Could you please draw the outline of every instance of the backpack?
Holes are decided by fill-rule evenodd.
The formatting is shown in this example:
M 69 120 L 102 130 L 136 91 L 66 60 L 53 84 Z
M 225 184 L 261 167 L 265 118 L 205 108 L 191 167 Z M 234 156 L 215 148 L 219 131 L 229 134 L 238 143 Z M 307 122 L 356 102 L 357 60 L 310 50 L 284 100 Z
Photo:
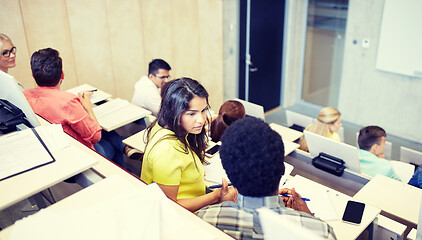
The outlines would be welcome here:
M 21 124 L 23 124 L 27 126 L 27 127 L 31 127 L 31 124 L 30 124 L 22 110 L 14 105 L 8 101 L 4 99 L 0 99 L 0 134 L 4 134 L 12 132 L 17 130 L 17 126 Z

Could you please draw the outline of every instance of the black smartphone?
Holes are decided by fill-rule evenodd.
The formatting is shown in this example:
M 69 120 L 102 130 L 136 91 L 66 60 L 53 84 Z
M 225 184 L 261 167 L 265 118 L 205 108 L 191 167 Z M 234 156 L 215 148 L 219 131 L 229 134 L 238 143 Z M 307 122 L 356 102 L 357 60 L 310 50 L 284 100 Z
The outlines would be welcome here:
M 343 221 L 356 224 L 360 224 L 361 222 L 365 206 L 365 204 L 363 203 L 357 202 L 350 200 L 349 200 L 346 206 L 342 219 Z
M 206 155 L 207 154 L 211 156 L 215 155 L 218 151 L 220 147 L 220 145 L 216 144 L 218 145 L 215 145 L 211 148 L 206 151 Z

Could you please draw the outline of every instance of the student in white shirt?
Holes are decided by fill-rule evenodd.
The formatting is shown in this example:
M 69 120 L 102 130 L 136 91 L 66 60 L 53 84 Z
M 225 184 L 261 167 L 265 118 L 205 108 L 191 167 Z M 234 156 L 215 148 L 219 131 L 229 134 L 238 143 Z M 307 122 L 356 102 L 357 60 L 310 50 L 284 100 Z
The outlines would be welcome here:
M 135 84 L 134 93 L 132 99 L 132 103 L 151 111 L 154 116 L 157 116 L 160 108 L 161 98 L 160 94 L 160 90 L 164 83 L 168 81 L 170 78 L 169 72 L 171 69 L 170 65 L 165 61 L 161 59 L 155 59 L 149 63 L 148 76 L 144 76 Z

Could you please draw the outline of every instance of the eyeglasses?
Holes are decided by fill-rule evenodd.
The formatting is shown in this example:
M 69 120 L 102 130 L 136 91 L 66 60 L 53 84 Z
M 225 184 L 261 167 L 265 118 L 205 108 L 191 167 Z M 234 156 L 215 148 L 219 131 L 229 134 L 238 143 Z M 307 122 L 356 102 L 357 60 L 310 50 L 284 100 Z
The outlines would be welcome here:
M 6 58 L 9 58 L 11 53 L 16 54 L 17 49 L 15 48 L 17 47 L 13 47 L 9 50 L 6 50 L 2 52 L 2 56 Z
M 154 76 L 163 80 L 165 79 L 169 79 L 172 77 L 170 75 L 166 76 L 158 76 L 154 74 Z

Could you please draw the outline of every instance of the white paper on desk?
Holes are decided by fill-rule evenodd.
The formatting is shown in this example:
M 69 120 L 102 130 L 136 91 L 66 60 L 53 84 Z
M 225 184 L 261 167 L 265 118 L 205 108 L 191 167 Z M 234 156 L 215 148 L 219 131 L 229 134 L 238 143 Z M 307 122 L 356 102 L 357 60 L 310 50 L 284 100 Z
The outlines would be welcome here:
M 308 207 L 312 213 L 315 213 L 315 217 L 317 217 L 325 221 L 332 220 L 339 220 L 339 217 L 335 209 L 333 204 L 329 193 L 326 189 L 314 187 L 314 186 L 309 184 L 303 183 L 295 177 L 294 177 L 286 183 L 282 188 L 295 188 L 295 191 L 305 198 L 309 198 L 311 200 L 306 202 Z
M 76 95 L 77 97 L 79 92 L 94 90 L 96 90 L 91 96 L 90 98 L 91 102 L 95 104 L 95 103 L 111 98 L 112 95 L 101 90 L 97 89 L 92 86 L 87 84 L 82 84 L 84 85 L 77 86 L 77 87 L 66 90 L 68 92 L 70 92 Z
M 124 195 L 118 196 L 112 199 L 105 200 L 89 206 L 81 208 L 61 210 L 53 210 L 45 209 L 36 214 L 23 219 L 16 222 L 13 228 L 10 239 L 12 240 L 35 239 L 51 240 L 56 239 L 68 240 L 81 239 L 97 239 L 108 240 L 123 239 L 128 240 L 149 239 L 153 240 L 166 239 L 207 239 L 207 232 L 203 229 L 199 228 L 190 221 L 177 212 L 174 205 L 165 196 L 156 184 L 151 184 Z
M 224 178 L 229 181 L 229 179 L 223 167 L 221 162 L 220 155 L 217 153 L 215 156 L 208 160 L 209 164 L 204 166 L 205 178 L 208 181 L 214 182 L 220 184 L 221 184 L 222 180 L 222 178 Z
M 33 129 L 26 129 L 21 131 L 17 131 L 0 137 L 0 179 L 3 179 L 42 165 L 53 161 L 53 159 L 46 150 L 32 130 Z
M 63 131 L 61 124 L 53 124 L 49 125 L 45 125 L 39 126 L 35 128 L 37 132 L 50 151 L 53 152 L 58 150 L 63 149 L 69 146 L 69 142 L 64 132 Z
M 106 129 L 112 129 L 113 127 L 122 123 L 128 123 L 135 120 L 140 119 L 152 113 L 147 110 L 135 105 L 130 103 L 126 100 L 118 98 L 116 98 L 98 106 L 93 108 L 93 111 L 101 126 Z
M 285 162 L 284 164 L 285 168 L 285 172 L 283 176 L 282 175 L 279 185 L 281 189 L 282 187 L 280 186 L 283 186 L 286 182 L 294 168 L 292 165 Z

